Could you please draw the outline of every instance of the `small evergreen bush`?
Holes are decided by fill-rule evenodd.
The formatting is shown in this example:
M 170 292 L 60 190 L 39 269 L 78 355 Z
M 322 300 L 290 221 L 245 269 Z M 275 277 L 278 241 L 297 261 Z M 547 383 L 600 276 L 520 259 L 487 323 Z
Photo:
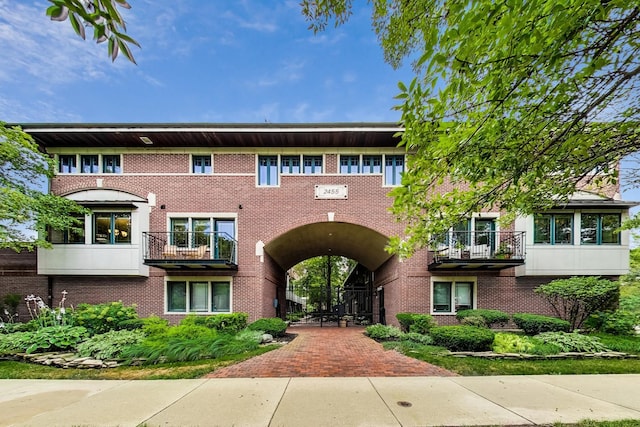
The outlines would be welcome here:
M 238 313 L 223 313 L 204 316 L 192 314 L 187 315 L 179 324 L 191 324 L 203 326 L 217 330 L 218 332 L 227 333 L 236 333 L 246 328 L 249 314 L 240 312 Z
M 365 334 L 369 337 L 377 341 L 395 340 L 401 337 L 402 333 L 400 329 L 394 326 L 390 325 L 384 325 L 377 323 L 379 324 L 370 325 L 365 328 Z
M 602 352 L 608 350 L 606 346 L 600 342 L 599 338 L 592 336 L 583 335 L 576 332 L 569 333 L 565 332 L 545 332 L 535 336 L 536 339 L 548 344 L 552 344 L 558 347 L 563 352 Z
M 271 335 L 275 337 L 279 337 L 284 335 L 287 328 L 287 323 L 279 318 L 262 318 L 248 325 L 248 329 L 255 331 L 262 331 Z
M 402 333 L 399 340 L 405 341 L 409 341 L 420 344 L 425 345 L 429 345 L 433 343 L 433 340 L 431 336 L 420 333 L 412 332 L 407 333 Z
M 483 317 L 477 316 L 466 316 L 468 317 L 463 317 L 460 321 L 461 324 L 464 325 L 480 327 L 487 328 L 488 326 L 486 322 Z
M 400 324 L 401 330 L 406 333 L 410 331 L 410 326 L 414 323 L 414 319 L 417 314 L 415 313 L 404 312 L 402 313 L 398 313 L 396 314 L 396 318 Z
M 413 333 L 417 333 L 425 335 L 429 334 L 430 330 L 437 325 L 432 316 L 424 314 L 416 314 L 413 318 L 413 322 L 409 328 L 409 332 Z
M 517 313 L 513 315 L 513 322 L 528 335 L 536 335 L 545 332 L 568 332 L 570 329 L 570 325 L 568 321 L 553 317 L 533 314 L 525 313 Z
M 117 330 L 127 328 L 127 322 L 138 318 L 135 305 L 128 306 L 124 306 L 121 301 L 114 302 L 101 304 L 79 304 L 75 309 L 72 315 L 72 324 L 85 327 L 91 335 L 104 333 L 110 330 Z
M 458 325 L 454 326 L 439 326 L 431 329 L 431 334 L 434 345 L 445 347 L 452 351 L 486 351 L 491 349 L 495 334 L 489 329 L 463 325 Z
M 620 309 L 613 312 L 596 312 L 589 317 L 585 323 L 585 327 L 591 330 L 618 335 L 635 335 L 635 326 L 640 324 L 640 313 L 622 309 Z
M 503 326 L 507 324 L 510 319 L 509 315 L 499 310 L 489 309 L 470 309 L 466 310 L 461 310 L 457 312 L 456 317 L 461 323 L 464 318 L 470 317 L 481 317 L 484 321 L 487 327 L 492 327 L 498 325 Z

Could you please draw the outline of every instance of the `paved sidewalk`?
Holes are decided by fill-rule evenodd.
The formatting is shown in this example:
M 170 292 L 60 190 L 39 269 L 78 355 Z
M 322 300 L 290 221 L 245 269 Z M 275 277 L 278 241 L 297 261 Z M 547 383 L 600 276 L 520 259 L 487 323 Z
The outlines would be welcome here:
M 555 422 L 573 423 L 585 419 L 607 420 L 640 419 L 640 375 L 583 375 L 579 376 L 549 376 L 338 378 L 260 378 L 138 381 L 8 380 L 0 380 L 0 425 L 5 426 L 198 426 L 378 426 L 549 425 Z
M 332 325 L 322 326 L 298 326 L 290 327 L 287 332 L 298 335 L 294 340 L 281 348 L 233 365 L 218 370 L 208 375 L 208 378 L 254 378 L 277 377 L 381 377 L 436 376 L 451 376 L 455 374 L 443 368 L 405 356 L 395 351 L 385 351 L 381 344 L 365 336 L 363 327 L 338 328 Z

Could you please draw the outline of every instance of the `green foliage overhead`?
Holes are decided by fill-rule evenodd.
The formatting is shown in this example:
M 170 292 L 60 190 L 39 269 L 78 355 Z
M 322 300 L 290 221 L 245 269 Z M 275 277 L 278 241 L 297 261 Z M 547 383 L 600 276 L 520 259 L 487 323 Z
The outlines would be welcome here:
M 45 240 L 47 228 L 61 230 L 79 226 L 71 215 L 76 214 L 83 214 L 87 211 L 72 200 L 46 193 L 42 186 L 46 179 L 53 177 L 55 166 L 54 159 L 41 152 L 32 138 L 18 127 L 8 127 L 0 121 L 0 248 L 10 248 L 18 251 L 22 249 L 31 250 L 38 246 L 47 247 L 51 245 Z
M 307 304 L 308 310 L 320 309 L 321 305 L 326 305 L 327 298 L 327 277 L 328 273 L 326 256 L 320 256 L 307 259 L 293 267 L 292 281 L 291 281 L 294 291 L 297 295 L 307 297 Z M 332 299 L 331 304 L 337 303 L 337 297 L 336 288 L 342 286 L 348 275 L 354 262 L 346 258 L 338 256 L 330 256 L 331 270 L 331 295 Z
M 416 76 L 411 82 L 399 84 L 398 105 L 404 130 L 401 143 L 410 154 L 402 186 L 392 191 L 394 215 L 407 224 L 404 237 L 392 240 L 393 249 L 408 256 L 416 249 L 427 245 L 431 235 L 447 229 L 472 213 L 499 207 L 512 215 L 531 213 L 564 201 L 582 185 L 614 183 L 617 179 L 616 161 L 640 148 L 638 121 L 640 117 L 638 87 L 640 80 L 640 9 L 635 0 L 563 0 L 461 1 L 427 0 L 422 1 L 372 0 L 372 21 L 387 62 L 396 68 L 406 60 L 412 61 Z M 303 12 L 315 31 L 323 30 L 332 20 L 337 26 L 347 21 L 351 13 L 353 0 L 302 0 Z M 446 184 L 447 192 L 439 191 Z
M 543 296 L 552 307 L 556 314 L 562 319 L 568 321 L 572 330 L 580 328 L 587 318 L 595 312 L 613 309 L 617 305 L 619 297 L 619 283 L 597 277 L 589 276 L 585 277 L 574 277 L 567 279 L 557 279 L 536 288 L 535 292 Z
M 98 43 L 107 42 L 108 53 L 113 62 L 121 52 L 129 61 L 136 64 L 130 48 L 130 44 L 140 47 L 137 41 L 126 34 L 126 23 L 118 8 L 128 9 L 132 8 L 126 0 L 49 0 L 52 5 L 46 10 L 46 14 L 54 21 L 64 21 L 68 19 L 73 29 L 82 39 L 86 39 L 86 28 L 93 28 L 93 39 Z

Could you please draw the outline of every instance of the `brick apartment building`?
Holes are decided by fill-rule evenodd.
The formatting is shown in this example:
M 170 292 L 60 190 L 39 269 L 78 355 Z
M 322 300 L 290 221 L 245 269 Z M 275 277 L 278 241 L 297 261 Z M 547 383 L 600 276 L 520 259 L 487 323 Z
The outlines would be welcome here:
M 406 164 L 404 149 L 397 147 L 397 125 L 381 123 L 355 124 L 30 124 L 22 126 L 58 163 L 57 175 L 50 181 L 50 190 L 90 208 L 92 213 L 82 218 L 84 232 L 55 232 L 49 235 L 54 248 L 37 250 L 37 277 L 24 281 L 24 276 L 0 275 L 0 296 L 10 291 L 51 296 L 54 305 L 64 289 L 69 303 L 118 301 L 137 304 L 141 316 L 156 314 L 176 322 L 188 313 L 248 312 L 251 320 L 285 314 L 287 271 L 301 260 L 320 255 L 340 255 L 358 261 L 343 294 L 347 313 L 362 315 L 375 322 L 395 323 L 396 312 L 432 313 L 441 324 L 453 323 L 458 308 L 492 308 L 510 312 L 547 312 L 547 308 L 532 289 L 555 278 L 576 275 L 620 276 L 628 271 L 629 233 L 613 233 L 633 205 L 619 200 L 618 188 L 608 188 L 600 194 L 581 192 L 569 203 L 535 216 L 518 218 L 508 229 L 501 229 L 497 221 L 501 212 L 479 212 L 410 258 L 402 260 L 384 250 L 389 236 L 402 234 L 403 225 L 396 222 L 388 210 L 392 202 L 387 192 L 398 185 Z

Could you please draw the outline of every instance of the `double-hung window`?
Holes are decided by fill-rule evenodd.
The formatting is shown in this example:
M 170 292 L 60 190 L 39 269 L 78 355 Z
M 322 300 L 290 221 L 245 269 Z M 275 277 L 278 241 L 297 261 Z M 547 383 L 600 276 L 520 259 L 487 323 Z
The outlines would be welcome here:
M 278 186 L 278 156 L 258 156 L 258 186 Z
M 618 230 L 621 225 L 621 215 L 617 213 L 612 214 L 600 213 L 583 213 L 581 216 L 581 244 L 601 245 L 608 244 L 620 244 L 620 234 Z
M 217 281 L 202 279 L 188 280 L 168 281 L 166 290 L 167 312 L 172 313 L 227 313 L 231 311 L 231 286 L 229 281 Z
M 474 309 L 474 282 L 470 280 L 434 280 L 432 290 L 432 313 L 447 314 L 455 314 L 458 310 L 470 309 Z
M 131 243 L 131 213 L 127 212 L 95 212 L 93 215 L 93 243 L 100 244 L 124 244 Z
M 360 173 L 359 160 L 360 160 L 358 155 L 340 155 L 340 174 L 356 174 Z
M 547 244 L 556 245 L 573 244 L 573 214 L 545 213 L 544 214 L 534 214 L 534 244 Z
M 322 174 L 322 156 L 308 156 L 304 155 L 303 158 L 304 170 L 304 174 Z
M 404 156 L 400 155 L 385 155 L 385 185 L 390 186 L 397 186 L 401 185 L 402 174 L 404 171 Z
M 211 174 L 212 170 L 212 163 L 210 155 L 193 155 L 192 158 L 192 173 L 197 174 Z

